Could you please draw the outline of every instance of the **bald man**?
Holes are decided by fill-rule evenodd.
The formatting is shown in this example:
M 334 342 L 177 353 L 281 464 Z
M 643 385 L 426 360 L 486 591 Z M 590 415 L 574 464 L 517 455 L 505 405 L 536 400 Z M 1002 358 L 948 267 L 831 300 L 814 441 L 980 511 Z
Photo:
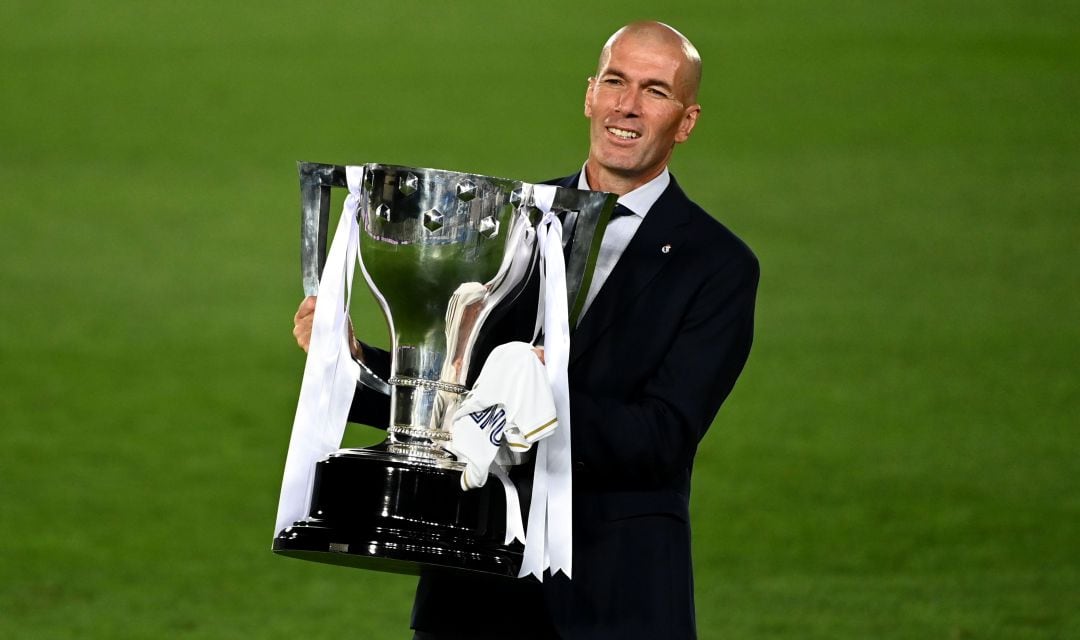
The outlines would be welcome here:
M 552 184 L 617 193 L 620 209 L 607 228 L 583 314 L 571 337 L 570 375 L 574 485 L 573 580 L 560 574 L 538 581 L 478 577 L 463 573 L 425 571 L 418 585 L 412 623 L 418 640 L 552 638 L 577 639 L 676 639 L 696 637 L 689 515 L 690 476 L 696 449 L 743 368 L 751 345 L 758 262 L 746 245 L 686 196 L 667 169 L 675 146 L 689 140 L 702 108 L 696 103 L 702 63 L 695 47 L 675 29 L 657 22 L 637 22 L 618 30 L 605 44 L 585 94 L 584 112 L 590 123 L 589 157 L 581 171 Z M 361 390 L 354 401 L 352 420 L 384 426 L 390 413 L 387 397 Z M 388 374 L 388 354 L 358 343 L 356 352 L 381 374 Z M 297 313 L 295 335 L 306 347 L 314 301 L 308 298 Z

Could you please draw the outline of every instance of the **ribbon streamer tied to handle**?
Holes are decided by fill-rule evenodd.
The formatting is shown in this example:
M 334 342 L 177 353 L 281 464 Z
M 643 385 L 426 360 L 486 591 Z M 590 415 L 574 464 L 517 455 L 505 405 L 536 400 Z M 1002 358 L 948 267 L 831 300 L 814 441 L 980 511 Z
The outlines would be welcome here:
M 534 205 L 545 214 L 537 228 L 544 283 L 543 318 L 545 367 L 554 398 L 559 426 L 552 435 L 540 441 L 537 446 L 532 495 L 523 563 L 518 577 L 532 575 L 542 581 L 546 568 L 552 575 L 561 570 L 568 578 L 572 577 L 572 506 L 571 429 L 568 380 L 569 338 L 568 306 L 561 223 L 552 210 L 556 187 L 548 185 L 534 185 L 533 190 Z
M 363 166 L 348 166 L 346 172 L 349 192 L 327 258 L 319 286 L 319 301 L 315 309 L 310 343 L 284 471 L 275 527 L 275 535 L 308 515 L 315 463 L 339 447 L 343 437 L 349 409 L 360 373 L 359 365 L 352 357 L 349 342 L 347 314 L 357 256 L 359 233 L 357 216 L 364 173 Z

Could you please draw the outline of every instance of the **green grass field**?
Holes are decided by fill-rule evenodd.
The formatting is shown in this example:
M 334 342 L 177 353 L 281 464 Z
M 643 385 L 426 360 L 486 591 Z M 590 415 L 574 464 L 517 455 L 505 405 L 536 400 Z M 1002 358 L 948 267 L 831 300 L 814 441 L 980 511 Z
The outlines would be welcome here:
M 525 9 L 503 2 L 261 3 L 250 11 L 214 3 L 4 1 L 0 15 L 0 638 L 406 638 L 413 579 L 282 559 L 269 552 L 277 494 L 303 362 L 289 332 L 299 299 L 297 160 L 340 163 L 387 162 L 538 180 L 573 172 L 587 153 L 582 93 L 603 39 L 622 23 L 647 16 L 672 22 L 696 42 L 705 59 L 704 113 L 692 140 L 677 152 L 672 169 L 691 195 L 749 242 L 762 262 L 757 339 L 747 370 L 700 449 L 693 500 L 700 637 L 704 639 L 1080 639 L 1080 8 L 1070 2 L 796 2 L 609 3 L 553 2 Z M 366 298 L 354 313 L 363 336 L 385 345 L 384 324 Z M 370 443 L 376 434 L 358 428 L 349 438 Z

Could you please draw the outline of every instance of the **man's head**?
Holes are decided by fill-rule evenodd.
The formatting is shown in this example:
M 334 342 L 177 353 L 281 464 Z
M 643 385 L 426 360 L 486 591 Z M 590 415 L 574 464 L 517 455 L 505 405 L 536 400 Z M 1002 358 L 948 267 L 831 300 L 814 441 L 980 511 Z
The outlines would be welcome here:
M 667 164 L 675 144 L 685 141 L 694 127 L 700 110 L 696 100 L 701 74 L 701 58 L 692 44 L 676 30 L 660 22 L 636 22 L 624 27 L 611 36 L 601 52 L 596 77 L 590 78 L 585 100 L 585 114 L 590 120 L 590 149 L 586 172 L 591 188 L 623 194 L 647 182 L 660 173 Z

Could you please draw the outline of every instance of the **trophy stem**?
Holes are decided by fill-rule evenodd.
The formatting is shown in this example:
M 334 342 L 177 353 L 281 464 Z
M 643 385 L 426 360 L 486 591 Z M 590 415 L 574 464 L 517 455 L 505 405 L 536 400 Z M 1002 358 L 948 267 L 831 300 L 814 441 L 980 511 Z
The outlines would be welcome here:
M 454 468 L 461 468 L 452 455 L 445 450 L 444 445 L 451 441 L 451 432 L 448 424 L 458 403 L 467 390 L 464 386 L 446 382 L 399 375 L 390 377 L 390 382 L 393 386 L 391 397 L 391 424 L 388 429 L 389 439 L 387 450 L 392 453 L 431 462 L 445 463 L 450 462 Z

